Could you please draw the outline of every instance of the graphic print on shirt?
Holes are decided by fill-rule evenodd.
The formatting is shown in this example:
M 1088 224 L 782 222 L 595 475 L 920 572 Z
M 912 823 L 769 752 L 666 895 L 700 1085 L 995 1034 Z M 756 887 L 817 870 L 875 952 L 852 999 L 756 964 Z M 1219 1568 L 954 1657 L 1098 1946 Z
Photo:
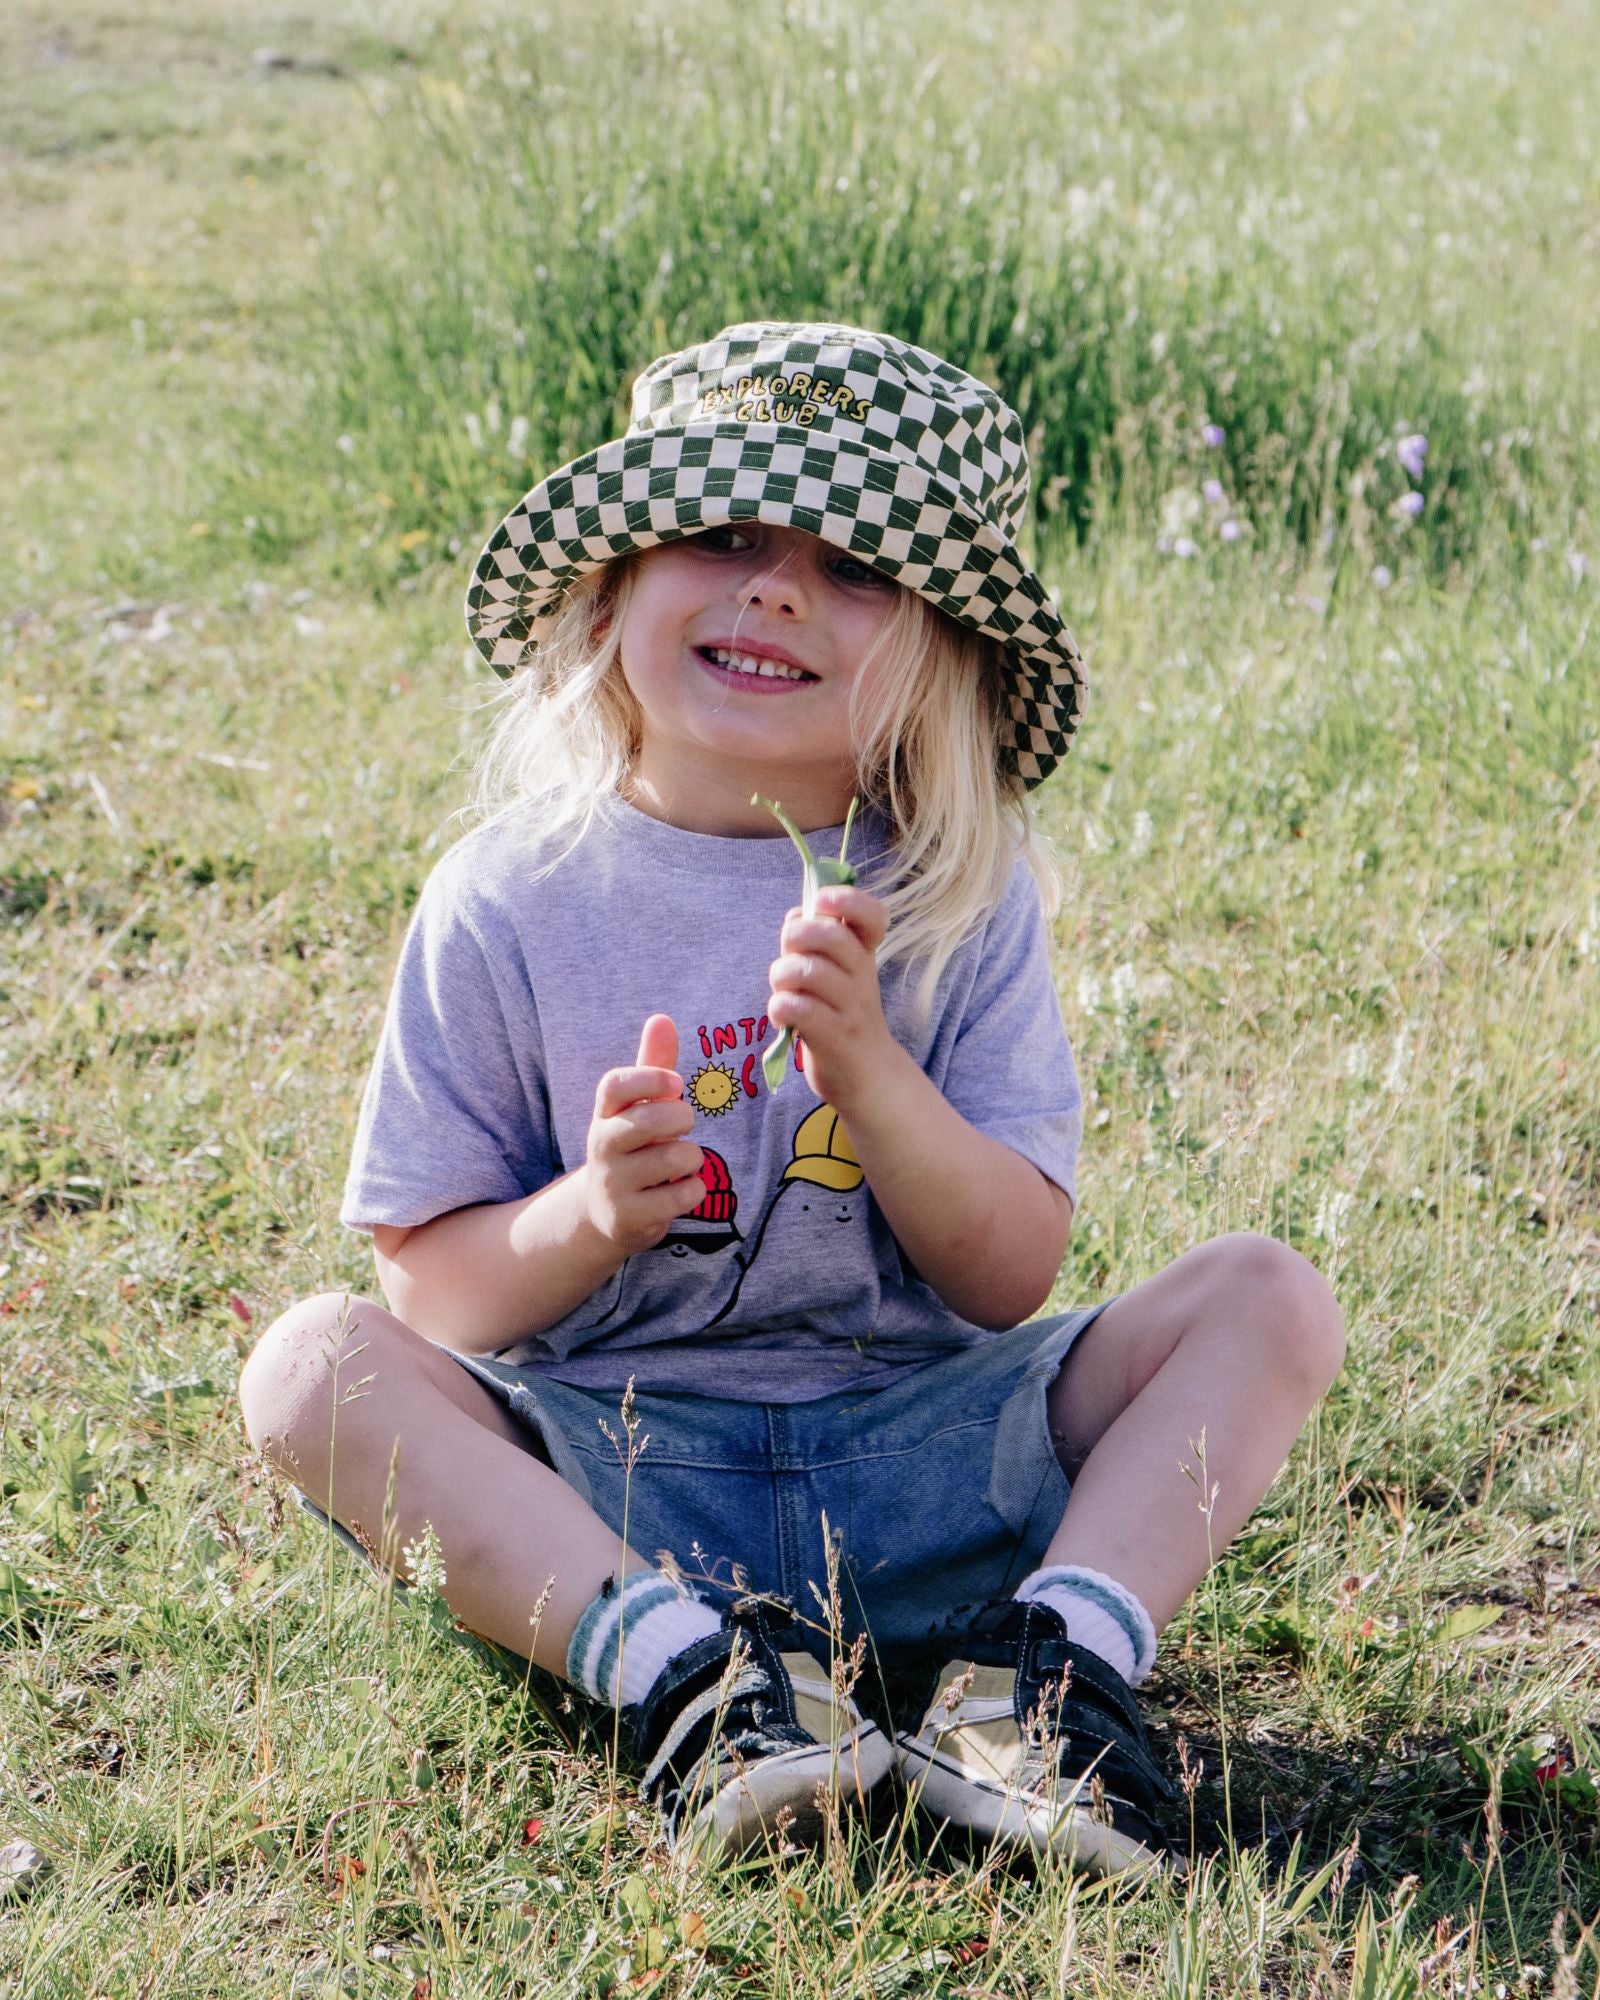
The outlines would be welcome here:
M 657 1247 L 675 1251 L 679 1255 L 715 1253 L 743 1240 L 735 1222 L 739 1200 L 726 1159 L 710 1147 L 702 1146 L 703 1162 L 700 1174 L 706 1185 L 706 1195 L 688 1215 L 678 1219 Z
M 780 1229 L 787 1235 L 799 1231 L 812 1255 L 827 1246 L 821 1239 L 830 1226 L 854 1222 L 857 1207 L 851 1199 L 864 1189 L 864 1176 L 843 1123 L 834 1108 L 823 1101 L 802 1120 L 793 1137 L 790 1159 L 768 1201 L 748 1253 L 732 1252 L 739 1274 L 728 1297 L 706 1324 L 712 1327 L 727 1317 L 738 1300 L 745 1279 L 758 1254 L 786 1193 L 791 1195 Z M 820 1192 L 824 1200 L 815 1203 L 803 1193 L 807 1189 Z
M 790 1241 L 807 1262 L 828 1257 L 832 1230 L 856 1223 L 865 1179 L 845 1126 L 832 1106 L 822 1101 L 803 1118 L 792 1136 L 788 1161 L 766 1201 L 751 1238 L 739 1225 L 741 1197 L 726 1155 L 701 1141 L 704 1194 L 693 1210 L 677 1220 L 654 1248 L 680 1260 L 729 1252 L 734 1271 L 725 1297 L 704 1324 L 708 1329 L 727 1319 L 737 1305 L 746 1279 L 777 1218 L 770 1254 L 779 1255 Z M 759 1044 L 772 1030 L 764 1013 L 722 1025 L 698 1027 L 698 1039 L 708 1060 L 686 1078 L 685 1101 L 706 1118 L 720 1118 L 752 1102 L 770 1101 L 759 1068 Z M 591 1332 L 625 1316 L 628 1309 L 624 1287 L 605 1316 L 585 1330 Z M 744 1048 L 743 1072 L 717 1059 L 719 1053 Z M 794 1071 L 804 1076 L 804 1044 L 796 1041 Z
M 760 1095 L 759 1045 L 770 1033 L 769 1017 L 765 1014 L 743 1017 L 734 1022 L 701 1024 L 696 1031 L 706 1063 L 689 1076 L 686 1086 L 686 1099 L 696 1110 L 713 1117 L 723 1115 L 745 1100 L 754 1100 Z M 727 1052 L 736 1054 L 741 1048 L 746 1052 L 739 1070 L 718 1059 Z M 796 1067 L 803 1070 L 803 1061 L 797 1057 Z

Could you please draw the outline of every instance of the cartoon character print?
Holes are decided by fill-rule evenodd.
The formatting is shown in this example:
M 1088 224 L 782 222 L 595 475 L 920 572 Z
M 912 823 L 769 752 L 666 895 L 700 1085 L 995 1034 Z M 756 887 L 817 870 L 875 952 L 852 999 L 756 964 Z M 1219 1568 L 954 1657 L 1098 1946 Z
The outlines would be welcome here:
M 706 1195 L 688 1215 L 679 1219 L 656 1247 L 666 1249 L 678 1257 L 719 1252 L 743 1240 L 734 1222 L 739 1200 L 726 1159 L 712 1148 L 702 1146 L 703 1162 L 700 1174 L 706 1185 Z
M 706 1324 L 713 1327 L 730 1314 L 786 1194 L 791 1196 L 779 1227 L 782 1234 L 801 1234 L 814 1255 L 819 1236 L 831 1225 L 852 1223 L 856 1210 L 850 1198 L 864 1187 L 864 1176 L 842 1121 L 832 1106 L 821 1102 L 802 1120 L 793 1137 L 790 1160 L 768 1202 L 748 1252 L 732 1252 L 739 1273 L 727 1298 Z
M 702 1140 L 704 1196 L 691 1212 L 678 1220 L 655 1248 L 679 1260 L 728 1252 L 736 1272 L 726 1297 L 706 1324 L 714 1327 L 735 1309 L 747 1276 L 771 1229 L 781 1237 L 800 1235 L 808 1254 L 815 1256 L 833 1227 L 854 1223 L 865 1178 L 842 1120 L 830 1104 L 818 1103 L 794 1131 L 789 1159 L 749 1241 L 738 1225 L 740 1199 L 727 1158 Z M 697 1034 L 706 1061 L 686 1079 L 686 1100 L 706 1119 L 720 1118 L 763 1094 L 758 1052 L 771 1027 L 763 1013 L 721 1025 L 700 1026 Z M 804 1043 L 795 1043 L 794 1068 L 804 1073 Z M 620 1293 L 607 1319 L 618 1317 L 626 1310 Z M 739 1069 L 718 1058 L 729 1052 L 743 1057 Z

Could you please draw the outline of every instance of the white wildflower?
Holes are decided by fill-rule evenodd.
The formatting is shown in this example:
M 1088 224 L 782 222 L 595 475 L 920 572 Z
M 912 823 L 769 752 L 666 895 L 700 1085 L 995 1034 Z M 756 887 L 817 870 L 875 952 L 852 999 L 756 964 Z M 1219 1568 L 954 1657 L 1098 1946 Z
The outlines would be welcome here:
M 1131 963 L 1125 962 L 1114 969 L 1111 978 L 1111 995 L 1114 1006 L 1119 1014 L 1126 1014 L 1132 1011 L 1136 1001 L 1138 988 L 1137 976 Z
M 507 446 L 509 456 L 516 461 L 525 458 L 530 428 L 527 416 L 520 415 L 513 419 L 508 435 Z
M 1353 1196 L 1349 1191 L 1330 1191 L 1323 1192 L 1319 1199 L 1311 1224 L 1312 1235 L 1319 1240 L 1333 1242 L 1340 1236 L 1344 1222 L 1353 1204 Z
M 1353 1080 L 1363 1080 L 1371 1074 L 1372 1058 L 1370 1045 L 1364 1041 L 1355 1041 L 1345 1051 L 1344 1066 L 1346 1075 Z
M 425 1522 L 421 1536 L 417 1542 L 402 1544 L 402 1561 L 413 1588 L 424 1593 L 442 1591 L 447 1581 L 442 1551 L 432 1520 Z
M 1180 485 L 1171 489 L 1162 497 L 1159 510 L 1159 526 L 1161 534 L 1167 537 L 1170 545 L 1187 530 L 1195 526 L 1204 516 L 1205 508 L 1201 493 L 1192 486 Z
M 1153 835 L 1153 823 L 1151 815 L 1146 811 L 1141 809 L 1135 813 L 1132 824 L 1130 845 L 1132 853 L 1136 855 L 1144 853 L 1150 845 Z
M 1077 996 L 1080 1009 L 1086 1013 L 1093 1013 L 1100 1007 L 1103 996 L 1102 981 L 1093 973 L 1087 970 L 1080 973 L 1077 986 Z
M 1410 1064 L 1412 1031 L 1409 1023 L 1402 1023 L 1397 1031 L 1390 1058 L 1383 1080 L 1383 1087 L 1390 1095 L 1399 1095 L 1405 1091 Z
M 482 428 L 478 415 L 470 411 L 463 415 L 463 424 L 474 450 L 482 451 L 484 442 Z

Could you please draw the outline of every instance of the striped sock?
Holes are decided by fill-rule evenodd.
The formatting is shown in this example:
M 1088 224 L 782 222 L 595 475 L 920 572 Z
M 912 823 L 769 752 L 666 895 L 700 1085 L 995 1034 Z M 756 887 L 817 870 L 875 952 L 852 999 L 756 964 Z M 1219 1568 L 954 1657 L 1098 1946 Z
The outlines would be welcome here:
M 1131 1685 L 1137 1685 L 1150 1671 L 1156 1653 L 1156 1632 L 1147 1610 L 1133 1593 L 1104 1573 L 1074 1564 L 1043 1568 L 1028 1576 L 1014 1593 L 1018 1600 L 1044 1603 L 1056 1611 L 1066 1623 L 1070 1639 L 1097 1654 Z
M 721 1615 L 656 1570 L 630 1572 L 621 1586 L 611 1577 L 580 1617 L 568 1649 L 567 1676 L 583 1691 L 612 1707 L 640 1702 L 669 1660 L 721 1626 Z

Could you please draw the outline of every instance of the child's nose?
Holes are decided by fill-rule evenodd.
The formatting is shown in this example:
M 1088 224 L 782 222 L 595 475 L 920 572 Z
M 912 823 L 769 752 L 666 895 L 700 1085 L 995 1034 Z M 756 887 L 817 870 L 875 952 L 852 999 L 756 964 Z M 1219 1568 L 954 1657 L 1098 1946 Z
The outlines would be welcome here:
M 799 564 L 793 558 L 787 557 L 780 562 L 764 569 L 749 582 L 742 594 L 743 605 L 747 608 L 755 608 L 792 615 L 803 615 L 808 605 L 808 598 Z

